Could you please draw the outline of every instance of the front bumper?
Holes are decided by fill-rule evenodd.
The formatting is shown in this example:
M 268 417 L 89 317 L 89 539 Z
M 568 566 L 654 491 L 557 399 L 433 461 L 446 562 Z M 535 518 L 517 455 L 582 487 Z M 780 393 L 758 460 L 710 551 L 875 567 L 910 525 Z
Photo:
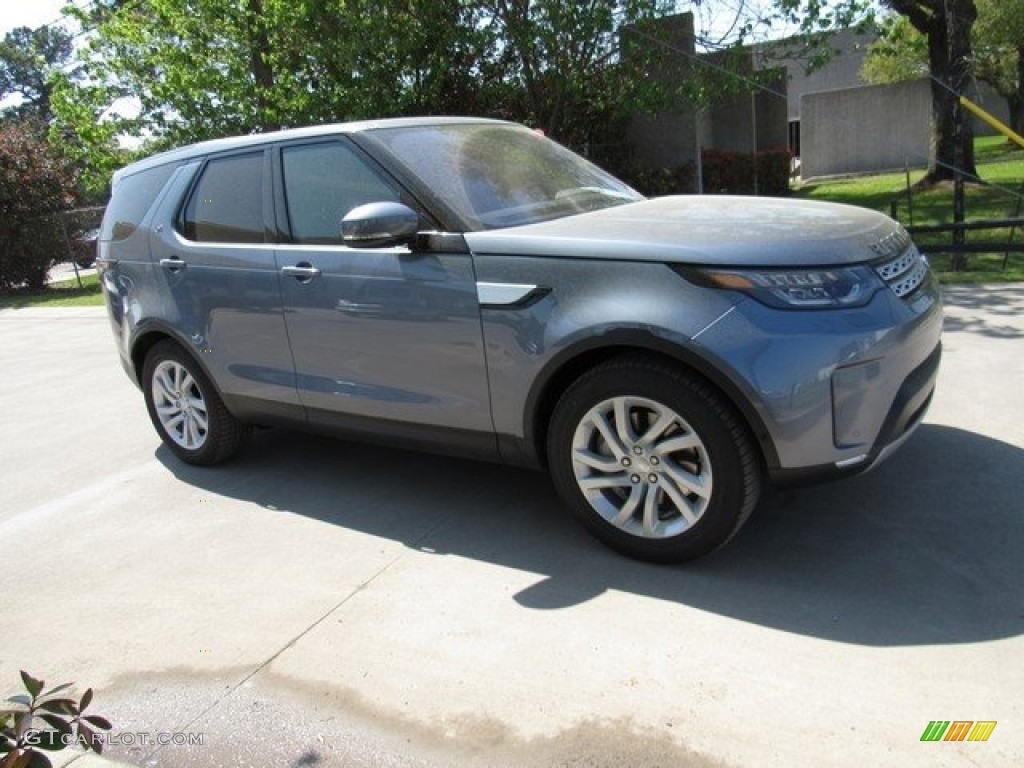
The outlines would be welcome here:
M 766 431 L 760 437 L 770 478 L 778 485 L 812 482 L 862 472 L 886 458 L 910 435 L 923 418 L 934 390 L 941 353 L 942 306 L 936 281 L 929 275 L 913 294 L 900 297 L 891 289 L 880 290 L 866 307 L 848 310 L 795 311 L 774 310 L 749 299 L 697 340 L 722 370 L 729 371 L 759 415 Z

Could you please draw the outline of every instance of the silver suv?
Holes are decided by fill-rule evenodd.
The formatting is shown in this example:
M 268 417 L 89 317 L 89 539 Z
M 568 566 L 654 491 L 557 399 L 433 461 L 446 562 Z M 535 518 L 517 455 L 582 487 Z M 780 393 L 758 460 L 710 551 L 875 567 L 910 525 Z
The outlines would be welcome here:
M 922 419 L 932 394 L 940 357 L 941 308 L 935 279 L 905 231 L 884 215 L 853 207 L 806 202 L 715 196 L 647 199 L 580 157 L 526 128 L 496 120 L 436 118 L 390 120 L 318 127 L 207 142 L 152 157 L 117 172 L 98 243 L 102 283 L 122 363 L 144 394 L 150 417 L 163 442 L 184 462 L 211 465 L 234 455 L 253 425 L 280 424 L 547 469 L 566 504 L 595 536 L 626 555 L 657 561 L 679 561 L 705 554 L 731 539 L 755 507 L 763 482 L 794 483 L 852 474 L 870 468 L 904 440 Z

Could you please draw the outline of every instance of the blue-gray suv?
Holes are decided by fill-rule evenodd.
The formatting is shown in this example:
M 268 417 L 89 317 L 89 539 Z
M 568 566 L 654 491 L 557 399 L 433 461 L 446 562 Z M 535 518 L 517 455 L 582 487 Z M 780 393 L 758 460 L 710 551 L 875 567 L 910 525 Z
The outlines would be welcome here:
M 429 118 L 333 125 L 206 142 L 151 157 L 117 172 L 99 237 L 98 264 L 122 364 L 143 391 L 151 420 L 164 443 L 184 462 L 214 465 L 235 453 L 254 425 L 280 424 L 547 469 L 566 504 L 595 536 L 624 554 L 656 561 L 679 561 L 705 554 L 729 540 L 753 511 L 763 484 L 805 482 L 864 471 L 892 452 L 921 421 L 932 395 L 940 358 L 941 307 L 935 278 L 905 231 L 884 215 L 854 207 L 797 201 L 714 196 L 647 198 L 565 148 L 522 126 L 483 119 Z

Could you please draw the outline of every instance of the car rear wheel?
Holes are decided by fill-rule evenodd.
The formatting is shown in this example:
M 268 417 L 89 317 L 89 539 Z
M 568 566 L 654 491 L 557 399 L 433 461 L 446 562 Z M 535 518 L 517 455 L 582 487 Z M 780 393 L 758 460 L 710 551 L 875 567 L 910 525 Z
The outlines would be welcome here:
M 175 343 L 166 341 L 155 344 L 146 357 L 143 372 L 143 388 L 147 407 L 151 420 L 164 443 L 183 461 L 197 465 L 211 465 L 227 459 L 236 452 L 251 429 L 232 416 L 201 367 Z
M 708 384 L 667 363 L 644 357 L 629 356 L 613 359 L 589 371 L 568 388 L 556 407 L 548 435 L 548 454 L 551 473 L 559 493 L 590 532 L 613 549 L 636 558 L 659 562 L 679 562 L 699 557 L 725 544 L 740 528 L 755 507 L 760 491 L 761 471 L 753 441 L 734 409 Z

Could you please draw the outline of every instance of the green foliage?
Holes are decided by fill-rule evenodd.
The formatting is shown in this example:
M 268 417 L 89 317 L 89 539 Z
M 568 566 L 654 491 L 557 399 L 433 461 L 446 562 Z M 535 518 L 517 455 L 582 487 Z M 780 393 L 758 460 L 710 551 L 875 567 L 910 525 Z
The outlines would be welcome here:
M 100 0 L 85 9 L 68 9 L 93 31 L 85 58 L 91 87 L 59 85 L 62 129 L 72 134 L 97 168 L 110 161 L 109 129 L 101 127 L 119 98 L 131 94 L 139 115 L 116 128 L 148 139 L 152 150 L 216 137 L 354 119 L 427 114 L 483 114 L 510 118 L 543 128 L 550 135 L 574 146 L 593 139 L 655 88 L 641 74 L 646 61 L 624 64 L 618 55 L 618 30 L 624 25 L 663 15 L 675 8 L 669 0 L 594 0 L 586 4 L 547 0 L 489 0 L 473 3 L 457 0 L 209 0 Z
M 8 698 L 6 703 L 16 705 L 5 707 L 0 713 L 0 768 L 49 768 L 52 764 L 45 752 L 57 752 L 72 744 L 101 754 L 103 745 L 99 731 L 111 730 L 112 724 L 103 716 L 83 714 L 93 700 L 93 690 L 88 688 L 80 699 L 56 696 L 71 687 L 70 682 L 45 690 L 45 682 L 21 671 L 21 679 L 26 693 Z M 36 717 L 48 726 L 42 729 L 32 728 Z
M 55 254 L 68 252 L 59 229 L 45 218 L 71 205 L 74 199 L 75 175 L 63 158 L 48 144 L 42 127 L 32 124 L 9 123 L 0 125 L 0 292 L 19 288 L 38 289 L 44 284 L 47 271 L 54 261 Z
M 33 118 L 47 123 L 52 117 L 51 107 L 52 77 L 70 61 L 73 51 L 72 36 L 58 26 L 48 25 L 34 29 L 19 27 L 7 33 L 0 45 L 0 99 L 15 95 L 21 97 L 20 102 L 5 109 L 4 113 L 6 117 Z M 77 73 L 72 70 L 71 77 Z
M 906 17 L 897 14 L 893 14 L 886 17 L 882 23 L 878 39 L 869 46 L 860 74 L 867 82 L 875 84 L 886 84 L 926 77 L 929 72 L 927 38 L 915 28 Z
M 1010 126 L 1019 133 L 1024 132 L 1024 0 L 975 0 L 979 15 L 974 30 L 975 57 L 972 63 L 976 77 L 990 84 L 996 92 L 1006 99 L 1010 113 Z

